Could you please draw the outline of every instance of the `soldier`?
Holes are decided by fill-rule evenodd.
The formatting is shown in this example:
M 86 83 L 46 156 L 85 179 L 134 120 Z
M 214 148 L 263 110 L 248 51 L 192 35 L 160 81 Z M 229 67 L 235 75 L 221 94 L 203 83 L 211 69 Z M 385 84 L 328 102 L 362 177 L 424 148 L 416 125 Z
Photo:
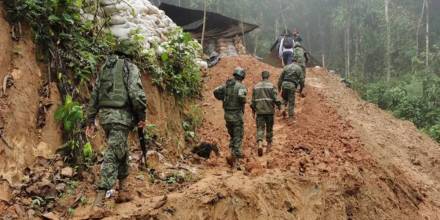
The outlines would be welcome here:
M 225 120 L 227 129 L 230 136 L 230 144 L 231 156 L 228 160 L 228 163 L 234 168 L 240 169 L 239 159 L 243 158 L 242 149 L 242 141 L 244 133 L 243 123 L 243 116 L 245 108 L 247 89 L 242 83 L 245 78 L 246 72 L 241 68 L 235 68 L 233 75 L 234 79 L 228 79 L 225 84 L 220 86 L 216 88 L 214 92 L 214 96 L 219 100 L 223 101 L 224 115 Z
M 106 193 L 113 188 L 117 180 L 119 180 L 120 191 L 127 191 L 125 180 L 128 175 L 129 163 L 128 165 L 129 149 L 127 142 L 129 131 L 133 129 L 136 125 L 140 128 L 144 128 L 146 116 L 146 97 L 140 77 L 139 71 L 136 65 L 132 63 L 127 59 L 128 55 L 124 53 L 127 42 L 121 42 L 118 47 L 118 51 L 113 55 L 109 56 L 102 68 L 91 96 L 87 113 L 87 128 L 86 132 L 89 137 L 95 131 L 95 117 L 99 116 L 99 121 L 105 131 L 107 146 L 101 168 L 101 177 L 98 186 L 98 193 L 95 202 L 95 206 L 101 206 Z
M 308 55 L 305 51 L 301 44 L 302 43 L 297 42 L 295 43 L 293 59 L 296 63 L 300 65 L 303 71 L 304 77 L 303 75 L 303 79 L 305 79 L 306 69 L 306 63 L 308 63 L 309 59 Z M 300 85 L 300 92 L 301 96 L 305 96 L 304 95 L 302 92 L 304 88 L 304 80 L 303 80 Z
M 262 156 L 263 152 L 263 140 L 266 129 L 266 137 L 267 145 L 266 152 L 269 152 L 271 150 L 273 134 L 274 117 L 275 109 L 276 105 L 279 109 L 281 106 L 281 102 L 277 98 L 277 92 L 273 84 L 269 81 L 270 73 L 267 71 L 262 71 L 262 81 L 256 84 L 253 89 L 252 102 L 251 106 L 253 113 L 254 118 L 256 118 L 257 130 L 257 150 L 259 156 Z
M 282 92 L 281 94 L 284 102 L 285 108 L 288 107 L 288 113 L 289 119 L 294 119 L 295 96 L 296 91 L 299 86 L 304 83 L 304 78 L 303 71 L 300 65 L 295 62 L 291 64 L 286 66 L 285 66 L 282 73 L 279 78 L 278 83 L 278 90 Z M 285 109 L 283 114 L 285 117 Z

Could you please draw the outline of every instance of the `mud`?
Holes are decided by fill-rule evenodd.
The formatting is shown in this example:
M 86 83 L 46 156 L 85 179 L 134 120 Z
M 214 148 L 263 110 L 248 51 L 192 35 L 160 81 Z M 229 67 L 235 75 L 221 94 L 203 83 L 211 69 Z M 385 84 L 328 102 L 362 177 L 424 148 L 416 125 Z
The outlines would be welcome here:
M 262 157 L 256 157 L 255 140 L 255 123 L 248 107 L 246 111 L 245 124 L 246 129 L 244 149 L 246 157 L 246 171 L 231 171 L 226 162 L 228 138 L 224 125 L 221 105 L 212 95 L 212 90 L 228 78 L 236 66 L 241 66 L 249 70 L 245 83 L 249 88 L 258 81 L 262 70 L 272 71 L 272 78 L 275 82 L 281 70 L 263 64 L 251 57 L 225 58 L 209 72 L 205 82 L 204 98 L 201 103 L 205 116 L 203 125 L 199 132 L 204 142 L 219 144 L 221 151 L 220 157 L 212 156 L 209 160 L 187 165 L 197 170 L 198 177 L 192 182 L 188 182 L 176 188 L 162 187 L 152 193 L 160 184 L 150 184 L 142 189 L 136 188 L 143 196 L 136 197 L 132 202 L 116 205 L 108 219 L 143 219 L 147 218 L 160 219 L 439 219 L 438 192 L 435 185 L 439 180 L 413 175 L 406 171 L 420 166 L 420 170 L 429 170 L 431 165 L 425 167 L 424 161 L 415 165 L 390 164 L 389 161 L 399 161 L 399 156 L 390 151 L 380 157 L 372 150 L 371 141 L 365 136 L 371 134 L 370 139 L 375 140 L 374 135 L 388 119 L 403 125 L 385 132 L 391 143 L 398 143 L 409 136 L 422 137 L 418 145 L 411 150 L 412 155 L 425 155 L 425 147 L 432 145 L 432 153 L 436 152 L 435 146 L 439 146 L 415 130 L 411 124 L 392 118 L 389 114 L 372 105 L 369 111 L 373 111 L 378 120 L 365 120 L 376 125 L 372 129 L 360 130 L 356 117 L 368 113 L 360 109 L 343 114 L 341 108 L 347 106 L 356 106 L 363 102 L 355 94 L 343 86 L 335 76 L 329 76 L 324 69 L 309 69 L 305 98 L 297 99 L 297 122 L 289 125 L 277 112 L 275 130 L 274 150 Z M 85 209 L 75 217 L 82 218 L 87 215 Z

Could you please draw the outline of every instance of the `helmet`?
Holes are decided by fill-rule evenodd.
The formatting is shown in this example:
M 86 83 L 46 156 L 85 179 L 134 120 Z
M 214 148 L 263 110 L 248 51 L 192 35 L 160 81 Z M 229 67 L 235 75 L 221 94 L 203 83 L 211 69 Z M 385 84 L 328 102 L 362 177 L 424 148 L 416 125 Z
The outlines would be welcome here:
M 246 74 L 245 70 L 240 67 L 237 67 L 234 71 L 233 75 L 234 77 L 238 77 L 242 79 L 244 79 L 246 75 Z
M 267 71 L 263 71 L 262 74 L 262 78 L 264 79 L 268 79 L 270 77 L 270 73 Z

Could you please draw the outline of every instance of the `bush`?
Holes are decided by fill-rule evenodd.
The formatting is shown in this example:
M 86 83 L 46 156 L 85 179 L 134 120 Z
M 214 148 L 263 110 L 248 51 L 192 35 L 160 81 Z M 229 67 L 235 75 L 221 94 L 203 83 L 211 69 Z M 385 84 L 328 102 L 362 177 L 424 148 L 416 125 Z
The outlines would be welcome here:
M 439 141 L 440 131 L 440 79 L 434 75 L 417 75 L 412 74 L 402 76 L 389 83 L 382 81 L 371 83 L 361 87 L 357 87 L 363 98 L 378 105 L 379 107 L 392 112 L 397 117 L 412 121 L 416 126 L 432 136 L 435 140 Z
M 201 46 L 197 41 L 193 39 L 189 33 L 185 33 L 181 28 L 176 28 L 167 35 L 168 41 L 161 43 L 153 43 L 151 48 L 146 51 L 142 49 L 141 43 L 143 40 L 143 36 L 135 34 L 133 38 L 133 44 L 126 50 L 131 52 L 136 58 L 137 63 L 140 68 L 148 71 L 151 75 L 155 85 L 162 89 L 170 92 L 179 98 L 193 98 L 199 96 L 202 88 L 200 68 L 196 62 L 198 57 L 201 53 Z

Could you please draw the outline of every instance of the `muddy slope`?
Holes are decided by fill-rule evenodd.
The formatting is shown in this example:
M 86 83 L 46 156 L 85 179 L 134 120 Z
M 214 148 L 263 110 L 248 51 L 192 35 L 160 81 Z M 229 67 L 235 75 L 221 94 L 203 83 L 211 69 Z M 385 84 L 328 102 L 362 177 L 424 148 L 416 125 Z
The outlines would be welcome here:
M 57 147 L 62 144 L 61 133 L 58 126 L 53 117 L 46 117 L 45 124 L 38 129 L 37 122 L 38 115 L 52 115 L 59 104 L 60 98 L 55 85 L 50 85 L 44 88 L 50 88 L 50 95 L 44 98 L 40 96 L 39 90 L 43 87 L 43 81 L 45 72 L 41 70 L 35 57 L 35 46 L 32 41 L 31 34 L 28 32 L 23 35 L 20 41 L 13 41 L 10 33 L 11 27 L 4 18 L 5 12 L 0 9 L 0 46 L 2 53 L 0 53 L 0 79 L 2 82 L 6 75 L 10 74 L 13 78 L 13 86 L 5 90 L 6 94 L 0 97 L 0 123 L 3 133 L 4 140 L 8 143 L 9 147 L 3 142 L 0 142 L 0 168 L 1 178 L 5 179 L 12 184 L 17 183 L 20 179 L 22 170 L 33 163 L 38 156 L 47 157 L 53 155 Z M 45 109 L 46 114 L 37 114 L 41 103 L 47 105 Z
M 130 182 L 135 186 L 133 191 L 134 201 L 115 205 L 107 219 L 318 219 L 439 219 L 440 207 L 437 199 L 440 194 L 436 188 L 439 181 L 434 175 L 429 178 L 420 171 L 433 169 L 435 164 L 423 162 L 419 163 L 409 162 L 399 156 L 409 153 L 400 141 L 411 136 L 419 137 L 411 155 L 420 157 L 425 156 L 429 146 L 434 158 L 438 145 L 415 129 L 411 124 L 392 118 L 389 114 L 369 105 L 368 110 L 361 108 L 344 113 L 344 106 L 358 106 L 364 102 L 348 89 L 344 88 L 337 77 L 327 75 L 324 69 L 309 69 L 306 92 L 307 98 L 297 99 L 297 122 L 290 126 L 278 114 L 276 120 L 274 150 L 260 158 L 255 154 L 255 126 L 248 107 L 245 116 L 246 138 L 244 146 L 246 157 L 246 171 L 230 171 L 225 162 L 225 158 L 228 154 L 226 131 L 224 127 L 221 104 L 212 97 L 212 90 L 229 77 L 233 69 L 238 65 L 248 69 L 248 76 L 244 83 L 249 87 L 258 81 L 262 70 L 268 70 L 273 73 L 272 80 L 276 80 L 280 70 L 263 64 L 251 57 L 224 58 L 218 65 L 211 70 L 206 79 L 203 106 L 205 117 L 204 126 L 200 129 L 202 140 L 219 143 L 222 150 L 220 158 L 215 157 L 205 162 L 189 164 L 187 169 L 196 169 L 200 179 L 193 182 L 183 184 L 179 187 L 163 187 L 163 185 L 147 183 L 137 178 L 131 178 Z M 399 145 L 400 154 L 394 153 L 392 145 L 384 145 L 380 155 L 374 149 L 373 140 L 380 136 L 375 133 L 380 131 L 388 138 L 387 142 Z M 365 120 L 374 127 L 360 126 L 361 121 L 356 119 L 365 114 L 374 114 L 375 120 Z M 85 219 L 89 216 L 90 206 L 86 206 L 78 211 L 74 218 Z M 392 122 L 400 125 L 392 129 L 383 123 Z M 421 174 L 417 175 L 410 170 L 419 170 Z M 143 175 L 136 171 L 132 176 Z

